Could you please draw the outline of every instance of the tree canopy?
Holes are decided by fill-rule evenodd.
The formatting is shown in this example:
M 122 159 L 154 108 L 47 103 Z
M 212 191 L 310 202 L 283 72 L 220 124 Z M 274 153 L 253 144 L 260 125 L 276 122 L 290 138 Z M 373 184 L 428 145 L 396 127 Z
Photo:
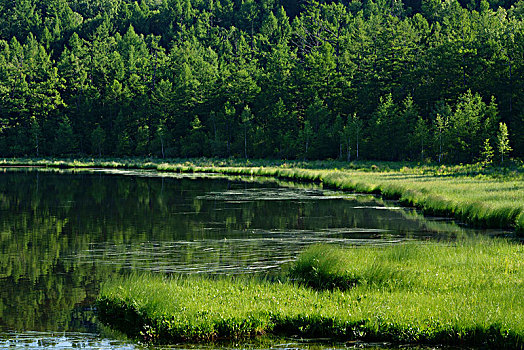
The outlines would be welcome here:
M 420 1 L 352 0 L 330 1 L 300 0 L 139 0 L 0 0 L 0 156 L 64 156 L 68 155 L 186 157 L 213 156 L 270 158 L 424 160 L 467 162 L 482 160 L 488 147 L 499 150 L 502 158 L 524 156 L 524 0 L 426 0 Z

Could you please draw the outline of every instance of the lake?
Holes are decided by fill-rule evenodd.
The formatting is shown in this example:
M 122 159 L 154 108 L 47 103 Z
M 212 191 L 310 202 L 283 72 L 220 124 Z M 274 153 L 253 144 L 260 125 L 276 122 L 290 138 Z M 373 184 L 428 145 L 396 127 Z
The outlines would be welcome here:
M 368 244 L 387 245 L 409 240 L 452 239 L 458 235 L 473 234 L 478 232 L 460 226 L 447 219 L 422 217 L 416 210 L 370 196 L 324 190 L 320 185 L 283 182 L 269 179 L 229 177 L 214 175 L 182 175 L 143 171 L 89 170 L 75 171 L 22 168 L 3 168 L 0 174 L 0 348 L 49 349 L 139 349 L 139 345 L 120 337 L 98 323 L 93 305 L 101 283 L 117 275 L 140 271 L 169 274 L 257 274 L 277 278 L 280 271 L 288 266 L 305 247 L 317 243 L 328 243 L 356 246 Z M 333 344 L 301 341 L 294 339 L 264 339 L 241 344 L 183 345 L 177 348 L 229 348 L 318 349 L 346 348 L 351 345 L 383 348 L 383 344 Z

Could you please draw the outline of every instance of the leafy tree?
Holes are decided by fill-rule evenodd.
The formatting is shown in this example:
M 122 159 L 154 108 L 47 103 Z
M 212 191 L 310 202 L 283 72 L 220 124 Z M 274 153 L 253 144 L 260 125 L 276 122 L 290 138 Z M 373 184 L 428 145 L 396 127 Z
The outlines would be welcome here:
M 395 160 L 398 154 L 399 135 L 396 125 L 397 119 L 400 112 L 398 106 L 393 102 L 392 93 L 380 98 L 380 102 L 372 118 L 370 127 L 371 145 L 369 145 L 373 159 Z
M 243 125 L 244 127 L 244 156 L 247 160 L 248 158 L 248 145 L 247 147 L 248 141 L 247 143 L 248 137 L 248 130 L 250 130 L 252 126 L 252 122 L 254 118 L 249 107 L 245 106 L 243 111 L 240 117 Z
M 54 150 L 55 154 L 62 155 L 67 155 L 72 153 L 75 149 L 76 145 L 76 141 L 74 137 L 74 134 L 71 123 L 67 117 L 63 117 L 63 118 L 59 123 L 58 128 L 56 132 L 56 138 L 54 144 Z
M 304 123 L 303 129 L 300 132 L 300 133 L 299 137 L 303 145 L 303 159 L 306 160 L 309 153 L 309 145 L 310 145 L 313 134 L 313 129 L 310 122 L 307 119 Z
M 438 112 L 436 118 L 434 128 L 436 133 L 436 137 L 438 144 L 438 162 L 441 163 L 443 156 L 443 137 L 447 132 L 448 125 L 448 121 L 446 117 L 442 117 Z
M 165 123 L 162 119 L 158 125 L 154 136 L 153 145 L 153 149 L 157 148 L 158 149 L 159 147 L 159 153 L 162 158 L 166 158 L 166 150 L 168 143 L 169 134 L 166 127 Z M 159 146 L 157 147 L 154 146 Z
M 102 155 L 102 150 L 105 140 L 105 133 L 103 129 L 99 125 L 92 131 L 91 135 L 91 139 L 92 151 L 99 154 L 98 155 L 100 158 Z
M 135 152 L 139 155 L 147 155 L 149 152 L 149 137 L 150 139 L 149 127 L 146 125 L 142 126 L 139 126 L 138 129 L 136 137 L 136 150 Z
M 340 114 L 339 113 L 336 117 L 334 122 L 332 126 L 332 130 L 331 133 L 333 138 L 336 143 L 338 143 L 338 159 L 342 159 L 343 147 L 345 138 L 344 135 L 344 122 Z
M 183 140 L 182 145 L 182 155 L 185 157 L 198 157 L 203 155 L 206 147 L 204 142 L 203 142 L 206 138 L 200 119 L 196 115 L 191 123 L 191 130 L 188 136 Z
M 496 106 L 493 101 L 489 106 L 483 102 L 479 94 L 473 94 L 469 91 L 461 96 L 455 108 L 454 113 L 450 116 L 448 134 L 449 144 L 449 148 L 452 154 L 453 160 L 465 162 L 471 161 L 479 155 L 484 140 L 489 137 L 488 131 L 485 126 L 491 125 L 494 118 L 496 118 Z
M 32 117 L 31 119 L 30 132 L 33 145 L 33 148 L 35 152 L 36 157 L 39 157 L 40 151 L 40 150 L 41 128 L 36 118 Z
M 312 132 L 310 143 L 312 147 L 309 151 L 309 155 L 317 159 L 328 157 L 334 154 L 333 141 L 329 134 L 333 121 L 332 116 L 324 101 L 317 96 L 309 105 L 305 112 L 305 122 L 309 121 Z
M 492 160 L 494 155 L 494 151 L 489 139 L 485 139 L 483 146 L 483 149 L 481 153 L 481 158 L 483 163 L 487 165 L 488 164 L 492 163 Z
M 355 159 L 358 160 L 359 158 L 359 143 L 363 127 L 363 123 L 361 119 L 360 119 L 355 112 L 354 114 L 348 116 L 346 123 L 343 130 L 343 134 L 345 141 L 346 147 L 347 161 L 350 162 L 351 160 L 351 154 L 352 144 L 355 145 Z
M 509 143 L 509 135 L 508 130 L 506 124 L 501 122 L 499 125 L 499 131 L 497 137 L 497 145 L 498 151 L 501 156 L 501 162 L 504 162 L 504 155 L 510 154 L 508 153 L 512 151 L 512 149 Z
M 416 159 L 424 148 L 424 158 L 433 156 L 440 162 L 470 162 L 482 157 L 486 139 L 497 140 L 500 120 L 504 122 L 511 137 L 512 157 L 524 155 L 522 118 L 524 57 L 524 7 L 521 0 L 471 0 L 319 1 L 234 0 L 206 1 L 184 0 L 150 1 L 22 0 L 0 3 L 0 154 L 7 156 L 58 154 L 57 139 L 73 138 L 66 152 L 129 155 L 183 156 L 187 155 L 303 158 L 307 139 L 307 157 L 320 159 L 339 157 L 345 152 L 352 160 L 363 157 L 390 160 Z M 340 116 L 358 115 L 359 127 Z M 93 142 L 99 126 L 104 133 L 103 142 Z M 425 125 L 432 135 L 420 147 Z M 202 138 L 200 149 L 194 142 L 195 134 Z M 195 115 L 201 125 L 195 128 Z
M 420 117 L 419 117 L 415 126 L 414 131 L 412 137 L 413 141 L 411 142 L 414 144 L 418 144 L 420 152 L 420 157 L 421 161 L 425 161 L 425 151 L 427 147 L 427 141 L 429 138 L 429 129 L 425 121 Z
M 414 103 L 412 97 L 408 95 L 403 102 L 402 110 L 398 117 L 392 130 L 395 135 L 397 135 L 398 159 L 414 158 L 413 155 L 417 154 L 417 142 L 414 143 L 410 135 L 416 134 L 416 129 L 420 119 L 417 106 Z
M 116 138 L 116 155 L 127 155 L 131 154 L 132 150 L 132 141 L 126 126 L 127 126 L 127 122 L 126 117 L 122 111 L 120 111 L 116 119 L 115 125 L 118 132 Z

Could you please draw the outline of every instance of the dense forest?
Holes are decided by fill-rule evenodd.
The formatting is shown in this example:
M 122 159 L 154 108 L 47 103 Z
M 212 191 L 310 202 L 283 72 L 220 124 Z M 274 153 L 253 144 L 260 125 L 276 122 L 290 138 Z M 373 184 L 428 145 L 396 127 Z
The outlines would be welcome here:
M 70 155 L 184 157 L 243 157 L 247 158 L 425 160 L 448 162 L 501 161 L 506 157 L 523 157 L 524 153 L 524 0 L 343 0 L 339 1 L 275 0 L 0 0 L 0 156 L 65 156 Z

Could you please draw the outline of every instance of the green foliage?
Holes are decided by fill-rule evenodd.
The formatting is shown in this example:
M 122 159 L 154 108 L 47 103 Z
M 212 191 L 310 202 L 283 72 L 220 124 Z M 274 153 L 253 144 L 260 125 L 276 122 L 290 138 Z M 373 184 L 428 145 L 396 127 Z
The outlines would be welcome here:
M 39 156 L 40 143 L 41 135 L 41 129 L 39 124 L 35 117 L 31 118 L 30 132 L 33 148 L 37 157 Z
M 103 147 L 105 140 L 105 133 L 103 129 L 99 126 L 97 126 L 93 131 L 91 134 L 91 140 L 92 150 L 94 153 L 98 153 L 98 156 L 101 157 Z
M 367 341 L 382 340 L 405 343 L 424 343 L 501 346 L 509 348 L 521 348 L 524 340 L 523 303 L 517 296 L 522 294 L 522 246 L 500 240 L 475 239 L 457 242 L 453 244 L 427 243 L 423 244 L 409 243 L 393 246 L 344 249 L 325 246 L 314 246 L 300 256 L 291 273 L 307 284 L 335 290 L 317 291 L 288 282 L 273 283 L 249 278 L 222 278 L 174 277 L 168 278 L 156 275 L 132 275 L 126 278 L 111 280 L 103 286 L 98 301 L 99 314 L 103 321 L 135 338 L 158 343 L 172 343 L 190 340 L 203 341 L 224 338 L 239 338 L 268 333 Z
M 492 130 L 491 126 L 497 117 L 494 102 L 490 105 L 485 104 L 479 94 L 473 94 L 469 91 L 460 97 L 460 99 L 455 108 L 454 112 L 450 117 L 448 122 L 449 124 L 447 139 L 449 143 L 447 147 L 453 160 L 460 162 L 472 162 L 480 153 L 483 141 L 490 136 Z M 480 139 L 479 136 L 485 136 Z M 487 130 L 484 126 L 488 126 Z
M 91 4 L 69 0 L 54 2 L 22 0 L 14 6 L 0 5 L 0 111 L 1 117 L 0 154 L 7 156 L 39 155 L 50 156 L 68 153 L 120 156 L 126 155 L 254 157 L 327 159 L 338 158 L 396 160 L 433 159 L 442 162 L 471 162 L 482 157 L 484 139 L 496 140 L 500 120 L 506 125 L 511 136 L 512 157 L 522 157 L 522 112 L 524 86 L 520 81 L 524 67 L 522 57 L 524 16 L 522 1 L 504 0 L 475 1 L 393 1 L 360 2 L 324 1 L 308 4 L 298 1 L 239 1 L 210 2 L 193 0 L 177 1 L 95 1 Z M 65 117 L 70 123 L 73 136 L 57 147 L 57 131 Z M 103 147 L 93 147 L 92 134 L 99 127 L 105 136 Z M 313 131 L 305 150 L 304 127 L 307 120 Z M 253 118 L 246 124 L 240 114 L 248 105 Z M 355 114 L 359 116 L 359 128 L 347 121 Z M 191 125 L 197 115 L 202 127 L 198 132 Z M 446 122 L 437 128 L 436 113 Z M 440 110 L 441 105 L 451 106 L 448 114 Z M 196 135 L 202 138 L 202 148 L 195 144 Z
M 482 162 L 485 164 L 490 164 L 492 161 L 494 154 L 493 147 L 492 147 L 489 139 L 486 139 L 484 142 L 483 149 L 481 154 L 482 158 Z
M 374 114 L 371 124 L 371 138 L 373 142 L 370 146 L 370 150 L 371 154 L 370 158 L 377 159 L 391 160 L 396 159 L 397 155 L 396 153 L 399 145 L 396 138 L 392 135 L 399 135 L 392 130 L 395 129 L 399 126 L 398 121 L 400 112 L 397 105 L 393 102 L 392 93 L 380 98 L 380 103 Z
M 182 141 L 182 151 L 185 156 L 190 157 L 195 157 L 202 156 L 204 152 L 206 136 L 203 131 L 203 127 L 199 118 L 196 115 L 194 119 L 191 123 L 191 129 L 188 136 Z
M 497 145 L 498 151 L 501 156 L 501 162 L 505 161 L 504 160 L 504 155 L 507 155 L 510 151 L 511 153 L 512 149 L 509 144 L 509 135 L 508 130 L 506 124 L 501 122 L 499 125 L 499 131 L 497 137 Z
M 73 153 L 75 149 L 76 141 L 74 137 L 74 134 L 71 123 L 67 117 L 64 117 L 62 121 L 59 122 L 58 128 L 56 132 L 56 137 L 54 145 L 55 153 L 61 155 L 67 155 Z
M 416 122 L 412 136 L 411 140 L 411 145 L 413 150 L 413 154 L 420 154 L 420 160 L 423 161 L 425 160 L 425 152 L 428 146 L 427 141 L 429 138 L 429 131 L 425 121 L 419 117 Z M 412 157 L 415 158 L 417 157 Z
M 443 143 L 447 142 L 446 141 L 447 130 L 449 126 L 448 118 L 444 117 L 437 113 L 434 125 L 435 133 L 435 141 L 438 146 L 438 163 L 441 163 L 443 156 L 443 147 L 446 147 Z
M 150 140 L 149 128 L 146 124 L 145 126 L 140 126 L 138 129 L 136 139 L 136 151 L 135 149 L 136 154 L 141 155 L 148 155 L 149 153 L 149 138 Z

